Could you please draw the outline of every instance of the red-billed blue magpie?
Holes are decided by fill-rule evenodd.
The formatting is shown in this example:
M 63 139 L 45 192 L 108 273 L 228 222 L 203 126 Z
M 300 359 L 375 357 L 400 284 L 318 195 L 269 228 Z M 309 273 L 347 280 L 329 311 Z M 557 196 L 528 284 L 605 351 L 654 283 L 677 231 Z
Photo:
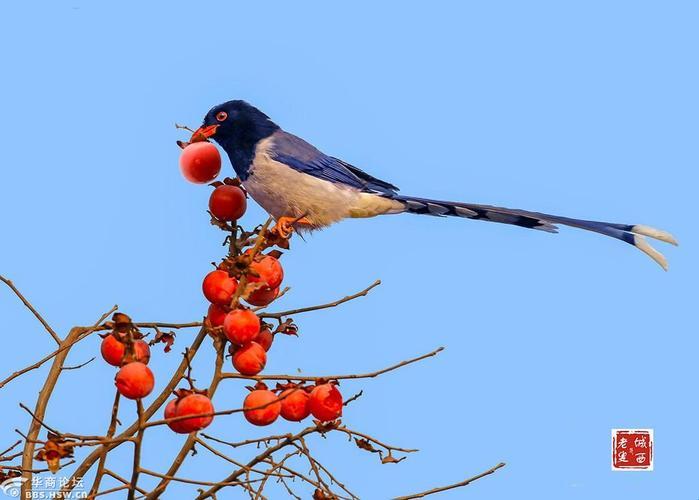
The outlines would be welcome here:
M 631 225 L 576 219 L 536 212 L 469 203 L 443 201 L 400 195 L 396 186 L 376 178 L 340 159 L 326 155 L 304 140 L 283 130 L 261 111 L 242 100 L 232 100 L 214 107 L 206 114 L 202 126 L 193 133 L 191 142 L 213 139 L 225 150 L 239 178 L 252 198 L 277 220 L 277 229 L 288 234 L 290 222 L 297 228 L 313 229 L 322 228 L 345 218 L 360 218 L 404 212 L 437 216 L 452 216 L 510 224 L 555 233 L 559 224 L 570 226 L 600 233 L 626 242 L 640 249 L 667 270 L 667 260 L 647 243 L 645 236 L 677 245 L 676 240 L 667 232 L 643 225 Z

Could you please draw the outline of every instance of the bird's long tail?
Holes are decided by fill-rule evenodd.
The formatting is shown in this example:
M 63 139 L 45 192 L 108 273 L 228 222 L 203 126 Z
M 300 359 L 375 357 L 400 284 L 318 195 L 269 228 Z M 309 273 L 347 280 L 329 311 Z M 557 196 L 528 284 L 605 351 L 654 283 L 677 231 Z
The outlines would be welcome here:
M 621 240 L 636 247 L 648 255 L 667 271 L 667 261 L 663 255 L 652 247 L 645 238 L 645 236 L 675 245 L 679 244 L 670 233 L 644 225 L 634 225 L 611 223 L 577 219 L 529 211 L 477 204 L 442 201 L 398 195 L 392 198 L 403 203 L 405 208 L 404 212 L 437 216 L 454 216 L 472 219 L 503 223 L 554 233 L 559 232 L 556 224 L 560 224 L 596 232 Z

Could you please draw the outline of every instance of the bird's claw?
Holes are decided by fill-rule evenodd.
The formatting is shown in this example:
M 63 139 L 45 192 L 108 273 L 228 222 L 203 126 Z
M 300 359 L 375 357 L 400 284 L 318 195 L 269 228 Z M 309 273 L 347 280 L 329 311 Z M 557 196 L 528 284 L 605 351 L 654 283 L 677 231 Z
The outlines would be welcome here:
M 306 224 L 310 225 L 312 223 L 305 217 L 299 217 L 301 218 L 283 216 L 278 219 L 275 225 L 271 230 L 275 234 L 284 239 L 290 238 L 293 233 L 295 229 L 295 225 L 300 224 Z

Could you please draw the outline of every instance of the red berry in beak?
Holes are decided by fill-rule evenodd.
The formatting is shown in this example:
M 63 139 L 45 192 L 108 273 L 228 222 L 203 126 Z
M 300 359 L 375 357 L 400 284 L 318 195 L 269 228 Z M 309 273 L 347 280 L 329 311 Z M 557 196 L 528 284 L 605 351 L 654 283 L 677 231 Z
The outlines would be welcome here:
M 183 175 L 189 182 L 200 184 L 204 184 L 213 181 L 219 174 L 221 167 L 221 157 L 219 152 L 215 145 L 209 142 L 195 142 L 187 145 L 182 151 L 180 158 L 180 168 Z

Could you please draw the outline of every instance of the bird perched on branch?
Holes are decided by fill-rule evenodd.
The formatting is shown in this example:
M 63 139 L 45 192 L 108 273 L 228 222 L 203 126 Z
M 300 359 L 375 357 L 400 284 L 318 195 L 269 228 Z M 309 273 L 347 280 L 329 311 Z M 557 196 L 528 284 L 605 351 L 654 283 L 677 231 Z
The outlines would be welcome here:
M 232 100 L 213 107 L 205 116 L 202 126 L 192 134 L 191 142 L 213 139 L 225 150 L 238 176 L 253 199 L 276 219 L 275 230 L 286 237 L 295 229 L 316 229 L 328 226 L 345 218 L 363 218 L 386 214 L 408 213 L 438 216 L 450 216 L 508 224 L 555 233 L 558 225 L 566 225 L 607 235 L 633 245 L 648 255 L 667 270 L 667 262 L 663 255 L 650 246 L 645 236 L 676 245 L 676 241 L 670 233 L 647 226 L 611 223 L 577 219 L 542 213 L 470 203 L 436 200 L 399 194 L 399 189 L 392 184 L 376 178 L 345 161 L 325 154 L 304 140 L 283 130 L 261 111 L 244 101 Z

